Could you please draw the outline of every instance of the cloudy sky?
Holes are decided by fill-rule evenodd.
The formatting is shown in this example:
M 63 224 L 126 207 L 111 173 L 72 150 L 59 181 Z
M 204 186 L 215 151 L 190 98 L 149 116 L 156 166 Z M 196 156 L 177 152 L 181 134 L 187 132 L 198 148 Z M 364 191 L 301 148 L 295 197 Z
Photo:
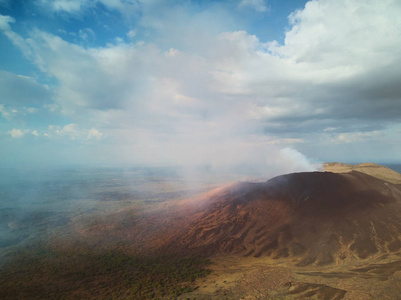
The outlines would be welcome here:
M 210 0 L 0 0 L 0 163 L 83 163 L 106 164 L 118 163 L 137 164 L 241 164 L 268 165 L 283 161 L 303 164 L 305 157 L 314 162 L 334 161 L 355 162 L 401 162 L 401 2 L 397 0 L 290 0 Z

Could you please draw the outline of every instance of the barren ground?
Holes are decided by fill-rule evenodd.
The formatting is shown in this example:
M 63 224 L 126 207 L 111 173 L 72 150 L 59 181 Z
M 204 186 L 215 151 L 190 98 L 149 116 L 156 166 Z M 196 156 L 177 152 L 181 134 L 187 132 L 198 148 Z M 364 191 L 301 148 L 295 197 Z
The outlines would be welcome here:
M 4 299 L 23 299 L 22 294 L 31 299 L 72 298 L 78 295 L 87 297 L 125 299 L 161 298 L 196 299 L 398 299 L 401 292 L 401 201 L 397 175 L 380 166 L 367 164 L 357 167 L 333 164 L 327 167 L 346 175 L 297 174 L 277 179 L 268 184 L 239 183 L 216 186 L 213 182 L 195 184 L 190 188 L 180 180 L 153 177 L 143 180 L 142 174 L 130 176 L 127 180 L 104 178 L 93 184 L 92 177 L 74 183 L 73 187 L 86 190 L 85 198 L 75 198 L 81 193 L 65 194 L 66 185 L 61 185 L 49 194 L 49 187 L 55 186 L 54 181 L 46 186 L 34 211 L 19 214 L 4 205 L 13 201 L 12 197 L 1 207 L 7 239 L 0 253 L 7 262 L 0 271 Z M 181 259 L 192 255 L 210 258 L 211 265 L 195 258 Z M 61 195 L 62 206 L 52 203 L 54 195 Z M 31 242 L 40 239 L 43 247 L 31 248 Z M 162 258 L 167 256 L 171 263 L 165 265 Z M 143 269 L 142 273 L 135 273 L 139 267 Z

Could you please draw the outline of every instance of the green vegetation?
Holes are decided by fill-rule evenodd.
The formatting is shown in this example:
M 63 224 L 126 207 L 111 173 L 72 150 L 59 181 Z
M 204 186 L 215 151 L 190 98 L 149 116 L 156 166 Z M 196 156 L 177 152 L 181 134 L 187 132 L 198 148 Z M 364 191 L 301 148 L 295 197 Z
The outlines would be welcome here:
M 102 251 L 86 248 L 71 251 L 65 250 L 52 250 L 48 247 L 39 246 L 32 250 L 27 249 L 16 254 L 12 262 L 0 270 L 0 299 L 68 299 L 72 298 L 79 299 L 85 298 L 108 299 L 141 299 L 164 298 L 169 299 L 174 298 L 184 293 L 193 291 L 196 287 L 194 281 L 198 278 L 206 276 L 212 272 L 205 268 L 211 261 L 201 257 L 190 257 L 182 258 L 174 256 L 132 256 L 120 250 L 116 251 L 106 250 Z

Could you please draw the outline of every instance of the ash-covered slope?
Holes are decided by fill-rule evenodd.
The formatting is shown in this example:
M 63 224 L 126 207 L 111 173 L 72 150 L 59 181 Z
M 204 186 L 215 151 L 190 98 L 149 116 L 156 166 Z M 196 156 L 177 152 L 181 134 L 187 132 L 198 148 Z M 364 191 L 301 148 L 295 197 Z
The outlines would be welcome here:
M 198 211 L 189 225 L 189 229 L 179 240 L 179 244 L 189 250 L 205 254 L 210 254 L 220 251 L 237 253 L 256 256 L 269 255 L 275 258 L 287 257 L 296 259 L 299 265 L 316 264 L 320 265 L 343 261 L 353 257 L 364 259 L 377 254 L 401 251 L 401 192 L 398 186 L 359 172 L 353 171 L 346 174 L 341 174 L 326 172 L 296 173 L 276 177 L 264 183 L 237 183 L 211 194 L 203 204 L 202 213 Z

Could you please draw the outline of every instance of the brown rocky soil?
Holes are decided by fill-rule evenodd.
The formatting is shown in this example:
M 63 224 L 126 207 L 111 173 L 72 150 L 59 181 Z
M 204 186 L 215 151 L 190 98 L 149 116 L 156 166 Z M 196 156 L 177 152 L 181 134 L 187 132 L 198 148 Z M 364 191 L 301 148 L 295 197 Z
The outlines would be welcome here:
M 324 167 L 335 168 L 336 172 L 313 172 L 282 175 L 262 183 L 239 182 L 218 188 L 193 198 L 158 205 L 144 212 L 137 213 L 126 209 L 109 217 L 95 226 L 77 227 L 82 236 L 88 240 L 98 234 L 111 235 L 134 245 L 135 251 L 153 253 L 195 254 L 211 257 L 215 262 L 214 273 L 199 284 L 199 290 L 181 297 L 204 299 L 396 299 L 401 292 L 401 190 L 393 174 L 376 165 L 364 164 L 355 168 L 348 165 L 331 164 Z

